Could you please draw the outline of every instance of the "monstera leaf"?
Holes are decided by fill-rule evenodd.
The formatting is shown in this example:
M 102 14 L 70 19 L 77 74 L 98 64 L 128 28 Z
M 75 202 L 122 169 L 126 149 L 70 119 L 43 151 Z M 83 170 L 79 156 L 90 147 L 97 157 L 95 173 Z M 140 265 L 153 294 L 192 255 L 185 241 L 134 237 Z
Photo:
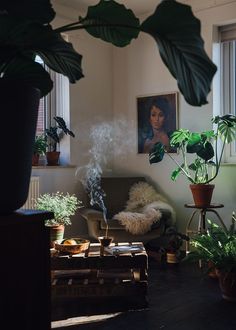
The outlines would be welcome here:
M 163 158 L 165 153 L 164 145 L 161 143 L 159 142 L 154 145 L 149 154 L 149 160 L 150 164 L 154 163 L 158 163 L 158 162 L 162 161 Z
M 170 72 L 177 80 L 179 89 L 188 103 L 195 106 L 200 106 L 207 103 L 207 96 L 210 90 L 212 80 L 217 68 L 208 57 L 204 49 L 204 44 L 200 34 L 200 22 L 197 18 L 193 16 L 190 6 L 184 5 L 172 0 L 165 0 L 157 7 L 155 13 L 144 21 L 141 26 L 142 31 L 148 33 L 156 40 L 159 50 L 162 59 L 168 68 Z

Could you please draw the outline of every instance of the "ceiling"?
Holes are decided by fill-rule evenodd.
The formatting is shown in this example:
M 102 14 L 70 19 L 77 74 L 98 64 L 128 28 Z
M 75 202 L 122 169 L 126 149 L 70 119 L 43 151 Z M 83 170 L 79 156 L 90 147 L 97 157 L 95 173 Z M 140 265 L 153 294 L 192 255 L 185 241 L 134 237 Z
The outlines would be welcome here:
M 135 14 L 140 15 L 151 12 L 153 12 L 156 7 L 160 2 L 162 0 L 116 0 L 117 3 L 123 4 L 128 8 L 132 9 L 132 10 Z M 100 0 L 57 0 L 56 3 L 63 5 L 68 7 L 69 6 L 78 10 L 82 11 L 86 11 L 88 6 L 97 4 Z

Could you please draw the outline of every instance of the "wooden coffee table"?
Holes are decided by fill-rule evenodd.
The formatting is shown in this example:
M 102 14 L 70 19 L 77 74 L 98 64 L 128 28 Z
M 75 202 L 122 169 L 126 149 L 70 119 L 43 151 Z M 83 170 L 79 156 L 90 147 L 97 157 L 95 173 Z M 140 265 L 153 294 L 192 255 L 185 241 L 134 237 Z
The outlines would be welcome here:
M 116 251 L 112 254 L 101 247 L 100 243 L 90 243 L 89 249 L 83 253 L 72 255 L 62 255 L 52 251 L 51 263 L 52 277 L 51 283 L 52 303 L 56 303 L 73 299 L 78 301 L 78 307 L 88 303 L 90 312 L 93 302 L 98 312 L 100 303 L 98 302 L 105 301 L 107 306 L 114 305 L 114 301 L 121 303 L 123 307 L 128 301 L 130 307 L 139 308 L 143 308 L 147 306 L 147 280 L 148 260 L 146 251 L 142 242 L 134 242 L 130 243 L 119 243 L 109 245 Z M 127 251 L 120 251 L 127 248 Z

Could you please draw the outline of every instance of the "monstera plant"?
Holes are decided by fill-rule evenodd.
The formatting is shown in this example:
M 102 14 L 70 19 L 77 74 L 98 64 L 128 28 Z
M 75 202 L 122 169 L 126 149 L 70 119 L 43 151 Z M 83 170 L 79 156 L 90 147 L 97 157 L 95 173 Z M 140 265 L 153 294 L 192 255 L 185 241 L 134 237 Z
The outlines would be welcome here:
M 212 122 L 215 126 L 216 129 L 202 132 L 193 132 L 186 129 L 180 129 L 173 132 L 170 139 L 170 146 L 177 150 L 181 158 L 181 163 L 167 151 L 165 146 L 161 142 L 156 143 L 150 152 L 149 157 L 150 164 L 157 163 L 163 160 L 165 155 L 169 156 L 177 166 L 171 173 L 171 180 L 176 181 L 180 174 L 184 175 L 186 179 L 190 182 L 190 187 L 192 191 L 194 200 L 196 206 L 209 206 L 214 188 L 214 184 L 209 184 L 218 176 L 225 146 L 228 143 L 230 143 L 236 139 L 236 116 L 232 115 L 225 115 L 212 118 Z
M 88 7 L 87 14 L 83 17 L 79 17 L 78 21 L 54 29 L 51 24 L 56 14 L 49 0 L 33 0 L 9 1 L 0 2 L 0 71 L 1 101 L 5 116 L 2 121 L 6 122 L 15 118 L 16 123 L 13 128 L 16 136 L 24 139 L 15 146 L 16 137 L 12 137 L 3 151 L 15 167 L 10 168 L 2 162 L 0 166 L 1 184 L 4 190 L 5 200 L 1 199 L 0 212 L 9 212 L 23 205 L 27 197 L 30 173 L 36 122 L 37 118 L 37 98 L 47 95 L 53 89 L 53 84 L 49 74 L 39 63 L 35 62 L 36 55 L 40 56 L 46 65 L 52 70 L 65 75 L 69 78 L 70 83 L 74 83 L 83 77 L 82 62 L 82 55 L 77 52 L 70 43 L 63 39 L 62 34 L 69 31 L 85 29 L 92 36 L 108 42 L 118 47 L 125 47 L 142 32 L 151 36 L 155 41 L 163 61 L 177 81 L 179 89 L 188 103 L 195 106 L 200 106 L 207 103 L 207 96 L 210 90 L 212 79 L 216 71 L 216 67 L 209 58 L 204 49 L 204 44 L 200 34 L 200 22 L 193 14 L 190 7 L 171 0 L 162 1 L 150 16 L 142 22 L 134 15 L 133 11 L 113 0 L 100 0 L 97 5 Z M 23 92 L 34 93 L 36 98 L 32 101 L 36 111 L 32 111 L 31 106 L 26 116 L 24 102 Z M 19 150 L 18 165 L 12 160 L 8 150 L 13 149 L 13 144 L 15 149 Z M 12 187 L 23 187 L 19 197 L 15 189 L 15 196 L 12 197 Z M 10 104 L 16 99 L 17 89 L 23 104 L 21 108 L 18 100 L 15 105 Z M 11 172 L 11 182 L 6 177 L 6 173 Z M 6 109 L 11 105 L 11 111 Z M 2 131 L 3 136 L 8 134 Z M 19 92 L 20 87 L 24 91 Z

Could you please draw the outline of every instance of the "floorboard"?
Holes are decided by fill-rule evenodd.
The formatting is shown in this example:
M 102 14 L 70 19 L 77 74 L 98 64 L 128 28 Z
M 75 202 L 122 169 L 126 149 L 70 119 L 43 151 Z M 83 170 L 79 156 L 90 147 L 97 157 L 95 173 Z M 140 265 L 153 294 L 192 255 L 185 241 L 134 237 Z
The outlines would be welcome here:
M 167 330 L 236 330 L 236 303 L 228 302 L 222 299 L 217 279 L 213 279 L 203 274 L 197 265 L 183 264 L 175 265 L 161 264 L 150 258 L 149 260 L 148 281 L 148 307 L 146 308 L 137 310 L 125 308 L 124 303 L 120 302 L 123 307 L 123 311 L 118 309 L 113 306 L 100 302 L 98 308 L 100 314 L 91 316 L 85 315 L 81 315 L 75 305 L 68 306 L 68 302 L 61 306 L 61 315 L 57 310 L 57 318 L 52 323 L 52 329 L 69 330 L 109 330 L 119 330 L 123 328 L 125 330 L 156 330 L 160 329 Z M 71 315 L 63 316 L 63 310 L 72 310 Z

